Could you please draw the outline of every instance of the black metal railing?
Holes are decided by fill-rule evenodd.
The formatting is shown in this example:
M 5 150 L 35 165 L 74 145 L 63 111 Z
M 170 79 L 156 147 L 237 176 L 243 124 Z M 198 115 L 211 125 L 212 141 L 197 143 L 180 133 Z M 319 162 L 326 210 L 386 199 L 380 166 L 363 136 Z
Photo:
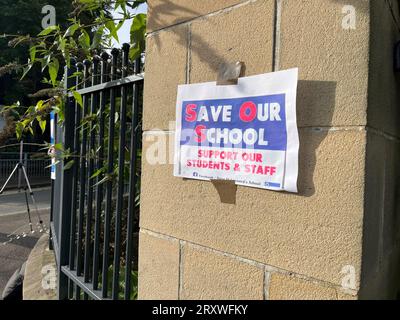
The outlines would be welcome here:
M 62 135 L 56 139 L 64 144 L 64 150 L 71 150 L 57 170 L 57 178 L 54 184 L 51 232 L 59 274 L 58 290 L 60 299 L 135 299 L 137 287 L 137 261 L 139 208 L 138 201 L 140 179 L 142 87 L 143 77 L 139 58 L 131 65 L 129 59 L 129 45 L 124 44 L 122 50 L 113 49 L 110 56 L 106 53 L 93 57 L 92 61 L 86 60 L 82 63 L 72 64 L 66 71 L 66 88 L 76 88 L 70 91 L 65 106 Z

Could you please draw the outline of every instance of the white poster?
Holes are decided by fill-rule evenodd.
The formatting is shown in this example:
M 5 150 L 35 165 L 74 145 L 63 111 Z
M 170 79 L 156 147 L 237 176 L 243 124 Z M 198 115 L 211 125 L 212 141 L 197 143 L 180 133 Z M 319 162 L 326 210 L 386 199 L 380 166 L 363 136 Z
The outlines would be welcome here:
M 237 85 L 217 85 L 216 82 L 211 82 L 179 86 L 177 100 L 174 176 L 203 180 L 233 180 L 239 185 L 279 191 L 297 192 L 299 142 L 296 118 L 296 98 L 298 78 L 298 68 L 288 70 L 240 78 Z

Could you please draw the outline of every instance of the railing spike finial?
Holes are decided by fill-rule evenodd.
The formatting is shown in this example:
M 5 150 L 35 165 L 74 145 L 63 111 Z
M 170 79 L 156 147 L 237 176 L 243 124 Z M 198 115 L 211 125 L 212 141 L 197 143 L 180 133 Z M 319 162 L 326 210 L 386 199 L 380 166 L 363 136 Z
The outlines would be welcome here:
M 115 48 L 113 48 L 111 52 L 111 55 L 114 57 L 119 55 L 119 49 Z
M 101 57 L 98 55 L 94 55 L 93 58 L 93 63 L 99 63 L 101 61 Z
M 110 55 L 106 52 L 105 51 L 100 54 L 101 61 L 101 82 L 103 83 L 107 81 L 107 75 L 108 61 L 110 57 Z
M 139 57 L 135 60 L 134 65 L 134 74 L 139 74 L 141 71 L 141 57 Z
M 77 69 L 79 70 L 77 71 L 82 71 L 84 68 L 84 66 L 82 62 L 78 62 L 76 65 Z
M 90 60 L 86 59 L 83 61 L 83 65 L 88 68 L 90 67 L 92 63 L 91 62 Z
M 84 71 L 83 80 L 84 87 L 88 87 L 89 85 L 90 76 L 89 78 L 90 67 L 91 65 L 92 64 L 90 60 L 86 59 L 83 62 L 84 67 Z
M 130 46 L 128 43 L 124 43 L 122 46 L 122 53 L 123 51 L 122 60 L 122 77 L 126 77 L 128 73 L 129 58 L 129 54 Z
M 92 75 L 95 77 L 98 73 L 98 67 L 100 63 L 101 59 L 98 55 L 94 55 L 92 61 Z
M 70 65 L 72 66 L 76 66 L 77 65 L 77 61 L 76 57 L 71 57 L 70 60 Z
M 122 51 L 128 51 L 130 48 L 130 44 L 128 43 L 123 43 L 122 47 Z
M 100 56 L 103 61 L 107 61 L 109 59 L 110 55 L 106 52 L 105 51 L 101 53 Z
M 117 77 L 118 59 L 119 53 L 121 52 L 117 49 L 115 48 L 111 50 L 112 57 L 111 72 L 111 76 L 112 80 L 115 80 Z
M 98 84 L 100 79 L 99 78 L 99 67 L 101 60 L 100 56 L 96 55 L 93 56 L 92 74 L 92 85 L 94 85 Z

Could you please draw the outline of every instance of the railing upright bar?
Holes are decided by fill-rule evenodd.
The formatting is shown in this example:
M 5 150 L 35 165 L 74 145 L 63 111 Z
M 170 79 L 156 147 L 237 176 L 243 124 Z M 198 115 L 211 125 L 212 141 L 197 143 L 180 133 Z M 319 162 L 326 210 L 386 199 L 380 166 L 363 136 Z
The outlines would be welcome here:
M 112 208 L 112 202 L 113 184 L 110 178 L 106 183 L 106 199 L 105 206 L 104 229 L 103 261 L 102 272 L 102 294 L 103 298 L 108 298 L 108 278 L 109 258 L 110 236 Z M 115 108 L 116 88 L 111 88 L 110 93 L 110 105 L 109 124 L 107 156 L 108 167 L 107 168 L 107 173 L 111 178 L 114 168 L 114 146 L 115 124 Z M 113 49 L 111 53 L 112 57 L 111 80 L 115 80 L 117 72 L 119 50 Z
M 133 238 L 135 214 L 135 205 L 137 176 L 137 153 L 139 140 L 139 136 L 141 133 L 141 129 L 138 124 L 139 124 L 139 88 L 140 84 L 136 83 L 133 86 L 133 101 L 132 108 L 131 131 L 130 161 L 129 193 L 129 201 L 127 225 L 127 235 L 126 258 L 125 283 L 125 289 L 124 296 L 125 300 L 129 300 L 131 291 L 131 275 L 133 251 Z M 135 74 L 140 72 L 140 58 L 135 61 L 134 68 L 134 72 Z
M 81 276 L 82 271 L 83 245 L 84 222 L 85 212 L 85 205 L 86 183 L 86 170 L 87 138 L 87 124 L 81 126 L 82 138 L 80 155 L 81 159 L 80 164 L 80 184 L 79 207 L 78 230 L 77 253 L 77 265 L 76 269 L 78 277 Z M 90 61 L 86 60 L 84 62 L 84 86 L 87 88 L 88 84 Z M 89 104 L 88 98 L 85 94 L 83 97 L 83 118 L 87 116 L 88 112 Z
M 117 202 L 115 216 L 115 230 L 114 253 L 113 270 L 112 293 L 112 297 L 114 300 L 118 300 L 119 288 L 120 258 L 121 256 L 121 242 L 122 216 L 123 204 L 124 182 L 125 149 L 126 140 L 127 98 L 127 87 L 122 85 L 121 90 L 120 122 L 118 166 L 118 181 Z M 129 53 L 130 45 L 125 43 L 122 48 L 122 77 L 126 77 L 129 61 Z
M 99 175 L 97 179 L 96 194 L 96 209 L 95 218 L 94 239 L 93 262 L 93 289 L 98 290 L 99 263 L 100 241 L 101 214 L 102 210 L 103 198 L 103 184 L 100 182 L 104 175 Z M 103 168 L 104 162 L 104 141 L 105 119 L 105 110 L 107 95 L 106 89 L 100 92 L 100 108 L 99 113 L 100 117 L 99 126 L 99 145 L 97 151 L 98 156 L 98 160 L 96 165 L 96 169 L 99 170 Z M 109 56 L 105 51 L 101 55 L 101 83 L 105 83 L 107 80 L 107 63 Z
M 77 101 L 75 101 L 75 117 L 74 138 L 74 142 L 73 153 L 75 157 L 74 160 L 74 164 L 71 169 L 73 172 L 72 206 L 71 219 L 70 245 L 69 262 L 69 267 L 71 270 L 75 270 L 75 262 L 76 258 L 75 254 L 76 250 L 76 229 L 78 201 L 79 173 L 79 168 L 80 160 L 79 156 L 80 152 L 80 133 L 81 111 L 81 107 Z M 76 90 L 77 88 L 78 90 L 81 86 L 80 82 L 82 78 L 81 76 L 77 75 L 75 81 Z M 69 289 L 69 297 L 72 298 L 74 289 L 71 281 Z M 80 74 L 83 70 L 83 64 L 78 62 L 77 66 L 77 70 Z
M 61 272 L 61 267 L 69 264 L 69 248 L 71 212 L 71 206 L 72 200 L 70 191 L 72 187 L 72 170 L 64 170 L 64 166 L 72 159 L 64 159 L 62 164 L 61 187 L 61 209 L 59 223 L 60 240 L 59 241 L 59 253 L 58 276 L 58 299 L 63 300 L 68 298 L 68 277 Z M 73 99 L 67 98 L 64 114 L 65 120 L 63 134 L 63 141 L 66 149 L 73 149 L 73 133 L 75 125 L 75 112 Z M 70 76 L 75 72 L 75 61 L 73 61 L 70 68 L 65 67 L 65 85 L 67 89 L 73 86 Z
M 92 253 L 92 220 L 93 214 L 94 180 L 91 176 L 94 174 L 95 160 L 94 158 L 96 154 L 95 149 L 95 141 L 96 137 L 94 120 L 91 120 L 90 123 L 89 155 L 88 174 L 88 190 L 86 223 L 85 240 L 84 267 L 84 282 L 89 282 L 90 278 Z M 92 85 L 96 85 L 98 80 L 98 71 L 99 59 L 98 55 L 93 57 L 92 72 Z M 92 116 L 96 114 L 96 110 L 98 106 L 98 94 L 94 92 L 91 96 L 91 100 L 90 115 Z

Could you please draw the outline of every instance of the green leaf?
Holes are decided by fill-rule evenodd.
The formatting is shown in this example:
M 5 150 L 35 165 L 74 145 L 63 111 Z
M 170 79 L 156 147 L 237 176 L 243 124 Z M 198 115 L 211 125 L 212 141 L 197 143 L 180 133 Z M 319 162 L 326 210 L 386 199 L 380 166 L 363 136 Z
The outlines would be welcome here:
M 100 185 L 108 181 L 111 181 L 112 180 L 112 176 L 107 174 L 105 177 L 95 184 L 92 186 L 95 187 L 98 185 Z
M 85 4 L 86 8 L 85 9 L 90 11 L 95 10 L 100 8 L 100 3 L 101 5 L 102 1 L 94 0 L 79 0 L 79 3 L 84 4 Z
M 75 23 L 76 24 L 71 25 L 67 30 L 65 33 L 64 37 L 73 36 L 78 29 L 80 28 L 79 24 Z
M 126 8 L 125 1 L 123 0 L 116 0 L 115 3 L 114 7 L 114 11 L 118 11 L 117 10 L 120 6 L 124 11 L 125 6 Z
M 43 73 L 46 68 L 50 63 L 52 59 L 52 56 L 50 52 L 49 54 L 44 57 L 41 61 L 41 66 L 42 68 L 41 70 Z
M 59 151 L 63 151 L 64 150 L 63 147 L 62 143 L 58 143 L 54 145 L 54 148 Z
M 81 46 L 85 49 L 89 49 L 90 47 L 90 37 L 86 30 L 82 29 L 81 34 L 78 39 L 79 42 Z
M 54 87 L 56 84 L 59 68 L 59 63 L 58 59 L 54 58 L 53 58 L 51 63 L 50 63 L 48 67 L 49 67 L 49 73 L 51 82 Z
M 48 35 L 53 32 L 57 30 L 58 30 L 58 26 L 49 26 L 49 27 L 45 29 L 37 35 L 40 36 L 44 36 Z
M 63 54 L 67 67 L 70 68 L 71 66 L 71 64 L 70 53 L 68 49 L 66 50 L 65 51 L 64 49 Z
M 128 6 L 133 9 L 134 9 L 140 6 L 141 4 L 146 3 L 147 0 L 135 0 L 134 2 L 130 3 L 131 2 L 126 2 L 127 6 Z
M 59 44 L 58 49 L 64 53 L 65 49 L 66 49 L 67 41 L 67 40 L 61 37 L 60 37 L 58 42 Z
M 25 115 L 30 115 L 35 113 L 37 111 L 35 111 L 37 106 L 29 106 L 25 113 Z M 39 101 L 38 103 L 42 102 L 43 104 L 43 101 Z
M 119 38 L 118 36 L 117 29 L 113 21 L 112 20 L 108 20 L 105 24 L 105 26 L 109 31 L 111 36 L 118 42 L 119 42 Z
M 37 113 L 39 110 L 39 112 L 43 110 L 44 108 L 43 109 L 44 102 L 43 100 L 39 100 L 34 108 L 34 109 Z
M 139 57 L 143 50 L 140 47 L 132 46 L 129 51 L 129 57 L 131 60 L 135 60 L 135 59 L 139 58 Z
M 119 22 L 116 27 L 116 28 L 117 33 L 124 24 L 124 22 L 127 20 L 123 20 L 119 21 Z
M 72 93 L 77 103 L 82 107 L 83 107 L 83 102 L 82 95 L 76 91 L 72 91 Z
M 59 104 L 58 105 L 53 107 L 53 109 L 57 114 L 57 123 L 63 123 L 65 118 L 64 116 L 65 112 L 64 113 L 65 107 L 65 99 L 61 99 Z
M 19 123 L 23 124 L 22 125 L 24 130 L 33 120 L 32 120 L 29 118 L 26 119 Z
M 33 67 L 33 63 L 31 63 L 30 60 L 28 66 L 23 69 L 23 74 L 21 78 L 20 77 L 20 81 L 21 79 L 22 81 L 29 72 L 32 68 Z
M 93 41 L 91 47 L 93 49 L 99 48 L 99 46 L 100 46 L 104 31 L 104 27 L 100 27 L 95 33 L 93 37 Z
M 46 120 L 39 119 L 41 120 L 37 121 L 39 122 L 39 125 L 42 131 L 42 133 L 44 133 L 46 129 Z
M 131 41 L 132 44 L 142 41 L 145 39 L 146 26 L 147 22 L 147 15 L 145 14 L 137 14 L 133 19 L 130 31 Z
M 71 160 L 64 166 L 64 170 L 68 170 L 74 165 L 75 161 L 76 160 Z
M 35 61 L 36 57 L 36 48 L 37 50 L 36 46 L 33 46 L 29 49 L 30 53 L 30 61 L 33 62 Z
M 101 168 L 97 170 L 90 178 L 92 179 L 98 176 L 105 171 L 105 168 Z
M 147 15 L 145 14 L 137 14 L 133 19 L 130 31 L 130 40 L 132 45 L 130 51 L 130 57 L 131 59 L 135 59 L 139 57 L 142 52 L 144 52 L 145 46 L 146 25 L 147 21 Z
M 16 122 L 16 135 L 18 140 L 20 140 L 21 139 L 24 128 L 23 124 L 20 122 Z

